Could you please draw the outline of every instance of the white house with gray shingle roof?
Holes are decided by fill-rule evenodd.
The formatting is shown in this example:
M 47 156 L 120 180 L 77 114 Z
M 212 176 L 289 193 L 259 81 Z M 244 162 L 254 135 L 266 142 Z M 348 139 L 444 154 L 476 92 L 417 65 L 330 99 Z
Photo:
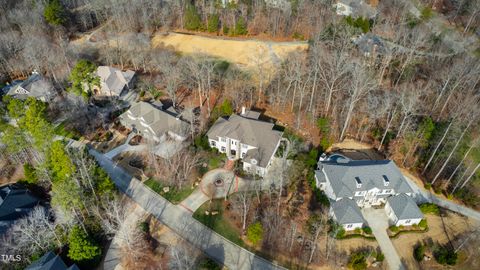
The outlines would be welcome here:
M 334 154 L 328 157 L 322 156 L 318 163 L 318 168 L 315 172 L 315 176 L 316 185 L 319 189 L 323 190 L 331 202 L 331 214 L 334 219 L 347 230 L 352 230 L 359 227 L 359 218 L 353 218 L 353 215 L 342 215 L 342 218 L 338 218 L 338 213 L 355 212 L 361 215 L 360 208 L 375 206 L 386 204 L 386 211 L 392 224 L 408 225 L 418 224 L 423 217 L 412 197 L 413 191 L 407 181 L 393 161 L 389 160 L 353 160 L 338 154 Z M 346 207 L 351 210 L 344 209 Z
M 315 173 L 316 182 L 318 187 L 323 190 L 330 199 L 334 201 L 344 198 L 349 198 L 354 200 L 359 207 L 369 207 L 373 205 L 380 205 L 386 203 L 386 198 L 393 195 L 404 193 L 408 195 L 412 195 L 413 191 L 400 171 L 393 161 L 389 160 L 351 160 L 345 157 L 335 154 L 329 158 L 318 163 L 318 169 Z
M 366 223 L 364 219 L 360 209 L 354 200 L 348 198 L 344 198 L 337 201 L 331 203 L 330 213 L 331 217 L 347 231 L 354 230 L 358 228 L 362 228 Z
M 243 162 L 243 169 L 248 172 L 255 173 L 263 177 L 270 166 L 275 153 L 279 146 L 283 133 L 273 129 L 275 124 L 268 122 L 259 120 L 260 113 L 251 111 L 246 112 L 243 108 L 243 113 L 239 115 L 234 114 L 226 118 L 219 118 L 209 130 L 207 134 L 210 146 L 217 149 L 222 153 L 226 153 L 227 157 L 231 160 L 241 159 Z
M 419 224 L 424 217 L 421 211 L 413 199 L 413 198 L 405 194 L 399 194 L 394 196 L 388 197 L 385 206 L 385 210 L 388 217 L 391 225 L 400 226 L 409 226 Z

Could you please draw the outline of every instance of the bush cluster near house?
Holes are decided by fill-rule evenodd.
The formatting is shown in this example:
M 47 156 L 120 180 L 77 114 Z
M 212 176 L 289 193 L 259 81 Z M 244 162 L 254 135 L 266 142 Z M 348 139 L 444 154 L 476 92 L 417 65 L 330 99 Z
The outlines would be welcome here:
M 436 204 L 428 203 L 424 203 L 419 206 L 420 209 L 423 214 L 429 214 L 440 215 L 440 209 Z

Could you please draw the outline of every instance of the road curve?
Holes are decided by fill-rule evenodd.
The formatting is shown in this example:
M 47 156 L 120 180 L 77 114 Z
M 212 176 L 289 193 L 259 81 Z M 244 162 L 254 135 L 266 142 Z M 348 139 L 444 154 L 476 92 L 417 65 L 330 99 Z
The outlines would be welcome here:
M 100 153 L 93 149 L 89 149 L 89 153 L 95 158 L 101 167 L 105 169 L 120 191 L 121 191 L 131 198 L 146 211 L 150 213 L 167 226 L 183 238 L 201 250 L 211 258 L 233 270 L 237 269 L 241 270 L 254 269 L 286 269 L 272 262 L 268 261 L 241 247 L 228 240 L 196 220 L 191 215 L 186 209 L 172 204 L 162 197 L 131 176 L 120 167 Z

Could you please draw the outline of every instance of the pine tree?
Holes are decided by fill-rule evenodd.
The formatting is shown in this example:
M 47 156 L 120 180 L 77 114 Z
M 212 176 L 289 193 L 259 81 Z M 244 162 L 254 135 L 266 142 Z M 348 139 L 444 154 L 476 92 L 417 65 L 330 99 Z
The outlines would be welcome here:
M 65 10 L 62 4 L 59 0 L 50 0 L 48 4 L 46 6 L 44 12 L 44 17 L 47 22 L 52 25 L 56 26 L 65 24 L 67 20 L 67 18 Z

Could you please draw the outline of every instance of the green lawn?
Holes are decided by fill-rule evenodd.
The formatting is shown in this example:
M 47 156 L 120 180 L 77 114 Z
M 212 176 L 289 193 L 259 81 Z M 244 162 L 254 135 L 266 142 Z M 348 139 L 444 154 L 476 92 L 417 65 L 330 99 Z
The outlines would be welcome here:
M 223 218 L 223 211 L 224 209 L 223 200 L 213 200 L 211 203 L 207 202 L 197 209 L 193 215 L 193 217 L 205 225 L 226 238 L 234 243 L 246 248 L 246 246 L 240 237 L 240 232 L 228 222 Z M 206 210 L 210 211 L 217 211 L 220 213 L 214 216 L 204 214 Z
M 169 192 L 165 193 L 163 190 L 164 185 L 158 181 L 154 179 L 149 179 L 144 182 L 145 185 L 149 187 L 154 191 L 162 196 L 169 201 L 174 204 L 178 204 L 186 198 L 195 190 L 188 186 L 181 189 L 177 189 L 172 187 L 171 186 Z

